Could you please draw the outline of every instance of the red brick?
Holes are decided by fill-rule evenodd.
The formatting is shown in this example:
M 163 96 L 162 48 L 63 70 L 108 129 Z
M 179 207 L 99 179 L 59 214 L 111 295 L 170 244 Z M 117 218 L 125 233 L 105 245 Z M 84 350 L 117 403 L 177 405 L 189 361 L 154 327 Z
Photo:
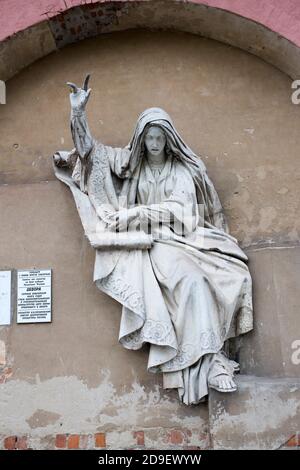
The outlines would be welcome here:
M 144 446 L 145 445 L 144 432 L 145 431 L 135 431 L 133 434 L 133 435 L 136 440 L 136 444 L 140 446 Z
M 286 446 L 291 447 L 296 447 L 300 445 L 300 437 L 298 433 L 294 435 L 287 441 Z
M 106 446 L 106 440 L 105 433 L 96 433 L 94 437 L 95 437 L 95 447 L 100 448 L 105 448 Z
M 27 450 L 27 437 L 25 436 L 21 436 L 23 437 L 18 437 L 16 443 L 16 448 L 19 450 Z
M 55 444 L 56 448 L 58 448 L 62 449 L 66 448 L 67 438 L 68 437 L 64 434 L 58 434 L 57 436 L 56 434 L 56 439 Z
M 70 435 L 68 439 L 68 449 L 79 449 L 79 445 L 80 437 L 79 435 Z
M 16 448 L 16 444 L 17 438 L 16 436 L 10 436 L 4 439 L 4 448 L 8 450 L 14 450 Z
M 171 430 L 169 434 L 168 441 L 172 444 L 177 445 L 181 445 L 184 441 L 184 437 L 185 439 L 184 433 L 180 430 Z
M 9 377 L 10 378 L 12 375 L 12 368 L 10 368 L 6 367 L 6 368 L 2 370 L 0 377 L 0 384 L 5 383 Z

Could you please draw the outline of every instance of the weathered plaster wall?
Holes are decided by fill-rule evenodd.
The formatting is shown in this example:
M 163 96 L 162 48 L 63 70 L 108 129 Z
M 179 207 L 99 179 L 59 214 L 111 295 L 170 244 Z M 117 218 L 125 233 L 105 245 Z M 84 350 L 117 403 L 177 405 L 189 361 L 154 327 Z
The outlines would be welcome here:
M 298 432 L 300 420 L 300 409 L 299 405 L 300 393 L 300 379 L 287 379 L 283 380 L 264 378 L 258 378 L 254 376 L 239 376 L 238 381 L 239 389 L 236 395 L 232 394 L 221 394 L 213 390 L 209 398 L 210 420 L 210 428 L 213 448 L 219 450 L 237 449 L 241 450 L 246 449 L 274 450 L 281 449 L 296 449 L 300 443 L 298 439 Z
M 107 432 L 109 445 L 114 446 L 119 432 L 129 433 L 143 429 L 167 434 L 177 428 L 189 430 L 185 445 L 207 446 L 208 415 L 206 406 L 188 408 L 177 403 L 176 394 L 161 391 L 161 377 L 146 373 L 147 351 L 133 352 L 123 350 L 117 341 L 120 310 L 118 305 L 95 288 L 92 283 L 93 251 L 87 244 L 70 193 L 52 176 L 51 155 L 56 149 L 71 149 L 67 81 L 81 82 L 85 72 L 92 72 L 91 86 L 93 90 L 88 110 L 91 131 L 103 142 L 118 146 L 128 142 L 138 114 L 146 107 L 156 105 L 166 108 L 185 139 L 203 159 L 219 193 L 229 219 L 232 233 L 248 251 L 255 288 L 260 293 L 255 299 L 257 321 L 255 335 L 262 331 L 260 348 L 249 339 L 248 347 L 249 356 L 242 358 L 244 371 L 262 375 L 297 376 L 299 366 L 292 365 L 289 354 L 291 341 L 300 337 L 297 311 L 299 284 L 299 222 L 295 215 L 299 210 L 299 177 L 298 158 L 300 109 L 290 101 L 291 80 L 273 67 L 249 54 L 219 43 L 183 33 L 153 33 L 141 31 L 105 35 L 69 46 L 34 63 L 7 83 L 7 105 L 0 107 L 0 240 L 0 266 L 18 268 L 53 267 L 53 323 L 49 325 L 14 325 L 0 330 L 2 366 L 1 415 L 10 416 L 1 425 L 0 434 L 30 434 L 32 439 L 62 433 L 80 433 Z M 170 445 L 163 435 L 159 445 Z M 152 447 L 156 437 L 149 438 L 148 445 Z M 266 321 L 273 326 L 265 332 Z M 278 298 L 283 300 L 278 309 Z
M 69 107 L 68 90 L 65 84 L 67 80 L 81 82 L 86 71 L 92 72 L 91 84 L 93 91 L 88 110 L 91 127 L 94 134 L 105 142 L 124 146 L 130 137 L 137 117 L 141 110 L 154 104 L 160 105 L 168 110 L 188 143 L 202 156 L 217 186 L 230 221 L 232 231 L 245 246 L 262 241 L 298 242 L 300 222 L 295 215 L 299 209 L 300 183 L 300 170 L 297 164 L 300 139 L 299 128 L 300 108 L 291 103 L 291 80 L 264 62 L 236 49 L 191 35 L 177 33 L 175 43 L 172 34 L 129 33 L 108 35 L 70 46 L 32 65 L 7 84 L 7 105 L 1 108 L 1 134 L 6 137 L 0 141 L 2 156 L 0 179 L 1 184 L 38 182 L 54 178 L 49 157 L 55 148 L 71 148 L 72 144 L 69 129 Z

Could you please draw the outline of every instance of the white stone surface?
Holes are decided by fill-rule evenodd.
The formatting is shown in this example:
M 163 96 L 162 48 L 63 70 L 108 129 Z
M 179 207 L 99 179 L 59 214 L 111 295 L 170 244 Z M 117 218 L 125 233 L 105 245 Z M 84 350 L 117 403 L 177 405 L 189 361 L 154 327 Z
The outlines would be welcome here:
M 163 373 L 164 388 L 177 389 L 182 402 L 186 404 L 199 404 L 208 393 L 209 386 L 223 392 L 232 392 L 237 389 L 232 377 L 239 366 L 222 353 L 225 340 L 250 331 L 253 325 L 251 277 L 246 264 L 247 258 L 237 244 L 237 240 L 228 234 L 228 228 L 219 198 L 202 161 L 185 143 L 176 130 L 169 115 L 160 108 L 148 108 L 139 117 L 130 143 L 125 148 L 115 148 L 104 145 L 92 137 L 84 111 L 92 89 L 88 89 L 89 75 L 81 88 L 70 82 L 71 130 L 75 148 L 72 152 L 57 152 L 54 156 L 56 176 L 70 187 L 87 237 L 96 250 L 94 277 L 97 287 L 121 303 L 123 307 L 119 336 L 120 343 L 127 349 L 140 349 L 146 343 L 150 344 L 148 371 Z M 149 246 L 145 245 L 144 237 L 151 236 Z

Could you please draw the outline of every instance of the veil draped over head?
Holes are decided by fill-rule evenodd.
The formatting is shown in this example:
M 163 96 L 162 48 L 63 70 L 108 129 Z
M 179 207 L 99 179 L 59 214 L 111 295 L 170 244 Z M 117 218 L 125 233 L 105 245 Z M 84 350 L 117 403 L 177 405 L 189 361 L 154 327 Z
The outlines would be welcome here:
M 70 152 L 56 152 L 54 156 L 55 175 L 70 187 L 87 237 L 96 251 L 94 280 L 98 288 L 122 304 L 122 313 L 119 335 L 119 342 L 128 349 L 139 349 L 146 343 L 150 344 L 148 364 L 148 371 L 163 372 L 164 388 L 177 388 L 182 401 L 187 404 L 199 403 L 208 392 L 209 373 L 222 375 L 223 369 L 212 368 L 225 341 L 230 338 L 250 331 L 253 326 L 251 278 L 246 263 L 247 257 L 229 234 L 219 197 L 207 174 L 204 163 L 185 143 L 176 130 L 169 115 L 160 108 L 149 108 L 139 116 L 133 136 L 126 148 L 116 148 L 105 145 L 91 137 L 84 114 L 72 115 L 71 122 L 75 148 Z M 170 208 L 181 206 L 192 196 L 193 205 L 196 205 L 195 191 L 198 204 L 202 205 L 199 220 L 204 221 L 205 231 L 195 229 L 196 236 L 175 236 L 162 239 L 137 230 L 117 234 L 108 228 L 110 218 L 123 208 L 134 207 L 138 200 L 142 212 L 157 206 L 156 200 Z M 147 166 L 142 164 L 145 153 L 145 136 L 149 126 L 159 126 L 166 135 L 166 152 L 172 160 L 166 163 L 167 178 L 158 179 L 155 192 Z M 229 361 L 230 373 L 233 376 L 233 367 Z M 166 227 L 171 229 L 168 216 Z M 192 185 L 191 176 L 195 187 L 184 188 Z
M 204 212 L 205 226 L 213 226 L 227 233 L 228 233 L 228 228 L 221 204 L 217 193 L 212 182 L 207 175 L 206 168 L 203 162 L 185 143 L 175 128 L 169 115 L 162 108 L 149 108 L 139 116 L 134 133 L 127 147 L 129 151 L 128 156 L 128 169 L 132 175 L 137 167 L 138 167 L 143 150 L 145 129 L 150 125 L 154 125 L 162 128 L 165 133 L 167 140 L 167 144 L 173 156 L 182 162 L 190 172 L 193 178 L 196 190 L 198 204 L 204 204 Z

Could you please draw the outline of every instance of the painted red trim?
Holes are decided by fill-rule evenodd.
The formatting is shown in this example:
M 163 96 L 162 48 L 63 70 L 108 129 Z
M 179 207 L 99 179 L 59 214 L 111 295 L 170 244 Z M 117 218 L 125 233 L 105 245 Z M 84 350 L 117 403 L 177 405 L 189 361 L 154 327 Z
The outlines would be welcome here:
M 287 39 L 300 46 L 300 4 L 299 0 L 192 0 L 175 0 L 177 3 L 181 1 L 200 4 L 225 10 L 261 24 L 272 30 Z M 115 1 L 120 2 L 155 2 L 155 0 L 25 0 L 1 0 L 0 5 L 0 42 L 5 39 L 32 26 L 59 14 L 75 6 L 96 3 L 107 3 Z

